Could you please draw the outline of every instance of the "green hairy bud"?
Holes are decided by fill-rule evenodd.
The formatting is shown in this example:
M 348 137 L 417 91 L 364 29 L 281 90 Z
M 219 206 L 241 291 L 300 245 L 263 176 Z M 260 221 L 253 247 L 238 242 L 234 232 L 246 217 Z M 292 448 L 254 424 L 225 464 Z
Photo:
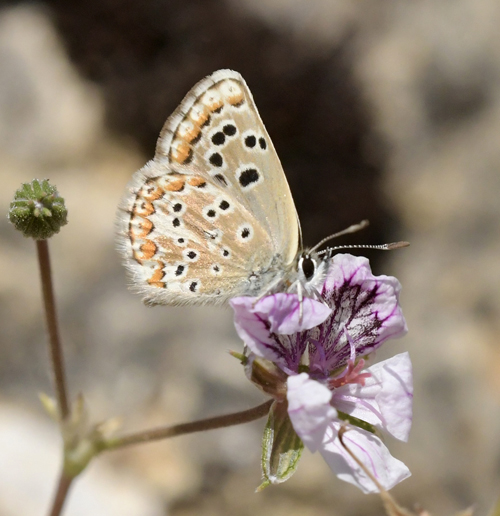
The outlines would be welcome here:
M 15 193 L 14 200 L 11 202 L 8 217 L 11 223 L 26 237 L 30 237 L 36 240 L 42 240 L 47 239 L 59 232 L 60 228 L 67 223 L 67 210 L 64 203 L 64 199 L 60 197 L 55 186 L 52 186 L 46 179 L 42 180 L 35 179 L 30 183 L 24 183 Z

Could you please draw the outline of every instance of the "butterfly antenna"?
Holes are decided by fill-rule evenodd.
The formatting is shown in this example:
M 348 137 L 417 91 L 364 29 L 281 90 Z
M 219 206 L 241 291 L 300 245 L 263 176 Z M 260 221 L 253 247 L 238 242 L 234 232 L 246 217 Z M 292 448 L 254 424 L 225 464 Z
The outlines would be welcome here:
M 369 220 L 362 220 L 360 223 L 352 225 L 345 229 L 339 232 L 330 235 L 324 238 L 309 251 L 313 252 L 320 247 L 325 243 L 330 240 L 344 235 L 349 234 L 360 231 L 365 228 L 369 225 Z
M 408 247 L 411 243 L 404 241 L 395 242 L 381 245 L 346 245 L 331 247 L 317 253 L 320 256 L 324 254 L 339 250 L 346 249 L 374 249 L 388 251 L 401 248 Z

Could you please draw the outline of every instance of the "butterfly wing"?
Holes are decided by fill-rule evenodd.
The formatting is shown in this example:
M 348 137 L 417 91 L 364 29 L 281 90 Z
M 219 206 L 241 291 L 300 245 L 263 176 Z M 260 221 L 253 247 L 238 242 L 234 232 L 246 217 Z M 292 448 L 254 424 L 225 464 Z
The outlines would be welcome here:
M 221 303 L 237 295 L 258 295 L 291 265 L 297 252 L 300 230 L 295 208 L 284 173 L 271 141 L 257 111 L 251 94 L 241 76 L 234 71 L 220 70 L 198 83 L 188 94 L 163 127 L 158 141 L 154 159 L 134 175 L 120 206 L 119 227 L 119 244 L 132 276 L 133 286 L 143 294 L 147 302 L 165 304 L 184 304 Z

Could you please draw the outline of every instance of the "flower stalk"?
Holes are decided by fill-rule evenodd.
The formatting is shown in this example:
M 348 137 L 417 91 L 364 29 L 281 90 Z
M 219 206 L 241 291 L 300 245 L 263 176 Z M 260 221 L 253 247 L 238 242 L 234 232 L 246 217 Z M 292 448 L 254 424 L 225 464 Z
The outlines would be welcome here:
M 186 434 L 204 431 L 242 424 L 261 418 L 268 414 L 274 400 L 269 400 L 262 404 L 250 409 L 234 413 L 201 420 L 153 429 L 116 437 L 114 433 L 118 426 L 118 420 L 110 419 L 98 424 L 90 424 L 88 411 L 82 396 L 78 396 L 65 420 L 60 420 L 55 401 L 45 395 L 41 395 L 41 400 L 44 407 L 53 418 L 59 421 L 64 444 L 64 452 L 63 465 L 53 503 L 50 516 L 59 516 L 64 504 L 65 498 L 73 481 L 88 465 L 96 456 L 105 451 L 115 450 L 128 446 L 175 437 Z
M 59 479 L 58 486 L 56 491 L 51 509 L 49 515 L 52 516 L 58 516 L 60 515 L 66 499 L 74 477 L 67 477 L 64 472 L 62 472 Z
M 48 242 L 47 240 L 37 240 L 36 242 L 42 288 L 46 322 L 47 326 L 49 341 L 49 349 L 54 380 L 56 396 L 60 415 L 63 421 L 69 416 L 69 406 L 62 348 L 60 338 L 58 326 L 55 300 L 52 279 Z
M 274 400 L 269 400 L 262 404 L 250 409 L 235 413 L 201 420 L 148 430 L 127 435 L 107 439 L 102 442 L 102 450 L 113 450 L 136 444 L 155 441 L 187 434 L 232 426 L 247 423 L 258 419 L 267 415 Z

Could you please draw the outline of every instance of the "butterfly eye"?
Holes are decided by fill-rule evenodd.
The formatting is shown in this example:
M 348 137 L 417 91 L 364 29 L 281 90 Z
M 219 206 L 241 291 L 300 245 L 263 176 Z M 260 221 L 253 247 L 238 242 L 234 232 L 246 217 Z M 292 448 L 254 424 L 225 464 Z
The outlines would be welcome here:
M 316 266 L 316 264 L 314 260 L 308 255 L 304 255 L 301 260 L 299 264 L 299 265 L 302 270 L 304 275 L 307 280 L 311 279 L 315 272 Z

